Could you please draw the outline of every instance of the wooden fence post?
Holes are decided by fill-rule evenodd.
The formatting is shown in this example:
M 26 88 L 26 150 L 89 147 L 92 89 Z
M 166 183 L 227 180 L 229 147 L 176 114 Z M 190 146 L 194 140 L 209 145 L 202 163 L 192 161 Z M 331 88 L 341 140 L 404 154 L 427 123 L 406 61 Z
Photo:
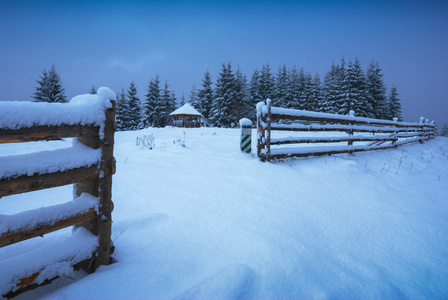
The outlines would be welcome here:
M 267 124 L 266 144 L 266 159 L 269 163 L 270 160 L 271 152 L 270 146 L 271 142 L 271 101 L 272 100 L 268 99 L 266 100 L 266 104 L 268 108 L 267 116 L 265 121 Z
M 261 106 L 262 102 L 259 102 L 257 106 L 257 154 L 261 161 L 265 161 L 265 157 L 262 152 L 265 147 L 265 140 L 266 142 L 265 135 L 265 130 L 263 126 L 264 121 L 263 120 L 263 114 L 262 110 L 263 110 Z
M 93 272 L 101 265 L 108 265 L 110 261 L 111 235 L 111 214 L 113 205 L 111 198 L 112 178 L 114 166 L 113 149 L 114 143 L 115 121 L 115 101 L 111 100 L 112 107 L 105 111 L 105 120 L 104 127 L 100 127 L 104 132 L 99 132 L 97 136 L 87 137 L 79 137 L 78 141 L 89 147 L 96 149 L 101 148 L 102 154 L 99 169 L 99 175 L 96 179 L 79 183 L 75 185 L 75 191 L 78 197 L 83 193 L 88 193 L 99 198 L 99 210 L 97 218 L 77 225 L 87 228 L 93 234 L 99 237 L 99 244 L 94 264 L 88 271 Z
M 106 119 L 104 126 L 104 131 L 103 138 L 99 140 L 102 153 L 99 178 L 99 196 L 100 202 L 98 220 L 99 246 L 98 251 L 98 260 L 96 261 L 95 268 L 96 268 L 100 265 L 108 265 L 110 262 L 111 236 L 111 229 L 112 219 L 111 215 L 113 207 L 111 189 L 112 191 L 112 176 L 114 172 L 114 159 L 113 155 L 115 124 L 115 110 L 116 102 L 111 100 L 112 108 L 107 109 L 105 113 Z

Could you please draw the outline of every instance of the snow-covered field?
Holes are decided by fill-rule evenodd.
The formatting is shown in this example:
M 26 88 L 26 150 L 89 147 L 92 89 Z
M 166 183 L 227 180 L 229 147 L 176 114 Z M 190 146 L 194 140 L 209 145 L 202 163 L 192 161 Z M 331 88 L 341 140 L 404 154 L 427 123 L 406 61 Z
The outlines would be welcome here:
M 358 298 L 448 298 L 448 139 L 439 137 L 422 144 L 414 144 L 388 150 L 265 163 L 239 150 L 240 130 L 210 128 L 184 129 L 168 128 L 116 133 L 115 155 L 117 162 L 117 172 L 113 178 L 113 240 L 115 245 L 114 264 L 100 267 L 95 273 L 74 281 L 68 277 L 58 280 L 55 285 L 69 284 L 54 290 L 43 289 L 25 294 L 29 299 L 41 296 L 46 299 L 201 299 Z M 71 197 L 71 186 L 0 198 L 0 215 L 14 214 L 23 210 L 61 203 Z M 35 247 L 70 234 L 70 230 L 64 230 L 47 236 L 0 249 L 0 271 L 4 262 Z M 71 146 L 71 140 L 61 141 L 0 145 L 0 156 L 21 154 L 38 149 L 53 149 Z M 155 136 L 155 147 L 151 150 L 136 145 L 136 138 L 151 134 Z M 256 145 L 254 129 L 252 147 Z

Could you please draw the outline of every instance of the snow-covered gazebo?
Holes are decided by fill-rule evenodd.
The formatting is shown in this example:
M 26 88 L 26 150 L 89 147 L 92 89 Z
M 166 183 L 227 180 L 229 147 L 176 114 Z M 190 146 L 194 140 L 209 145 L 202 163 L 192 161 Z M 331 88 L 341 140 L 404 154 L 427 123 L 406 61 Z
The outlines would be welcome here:
M 188 103 L 186 103 L 181 107 L 177 109 L 171 113 L 169 115 L 174 117 L 173 125 L 177 127 L 200 127 L 201 125 L 201 118 L 204 116 L 200 113 Z

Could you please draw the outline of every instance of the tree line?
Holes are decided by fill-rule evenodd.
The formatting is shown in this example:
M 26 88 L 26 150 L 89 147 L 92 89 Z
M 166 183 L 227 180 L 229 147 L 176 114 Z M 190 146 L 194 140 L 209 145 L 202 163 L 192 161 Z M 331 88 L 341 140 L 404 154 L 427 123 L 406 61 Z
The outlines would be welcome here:
M 333 64 L 322 80 L 317 72 L 314 76 L 302 68 L 280 66 L 274 75 L 268 63 L 260 69 L 255 69 L 249 81 L 238 66 L 234 72 L 231 62 L 223 63 L 215 84 L 210 73 L 206 71 L 199 88 L 193 85 L 188 102 L 202 114 L 210 126 L 223 127 L 236 127 L 240 118 L 246 117 L 255 120 L 255 107 L 258 102 L 271 98 L 273 106 L 346 115 L 353 109 L 356 116 L 391 120 L 395 117 L 402 121 L 401 103 L 395 85 L 387 95 L 381 68 L 377 62 L 372 61 L 364 72 L 357 57 L 354 61 L 342 59 L 339 64 Z M 137 96 L 137 88 L 132 81 L 126 92 L 122 89 L 117 95 L 117 109 L 116 122 L 118 130 L 133 130 L 151 127 L 163 127 L 170 124 L 169 114 L 177 108 L 177 101 L 174 91 L 170 90 L 167 80 L 162 87 L 158 75 L 149 82 L 143 103 Z M 66 101 L 59 75 L 52 66 L 49 72 L 44 72 L 33 96 L 36 101 Z M 57 90 L 59 95 L 46 95 Z M 183 95 L 179 104 L 184 105 L 185 100 Z M 94 86 L 90 92 L 95 93 Z

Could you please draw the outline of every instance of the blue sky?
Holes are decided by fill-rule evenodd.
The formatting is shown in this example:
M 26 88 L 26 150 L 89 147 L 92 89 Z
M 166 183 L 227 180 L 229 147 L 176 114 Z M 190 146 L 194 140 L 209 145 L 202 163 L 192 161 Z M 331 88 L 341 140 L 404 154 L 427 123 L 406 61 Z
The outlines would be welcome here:
M 399 1 L 144 1 L 0 1 L 0 100 L 30 100 L 39 76 L 54 63 L 62 78 L 68 98 L 88 92 L 93 84 L 97 87 L 107 86 L 117 91 L 128 88 L 130 82 L 135 81 L 142 100 L 150 80 L 158 73 L 163 83 L 166 79 L 179 98 L 184 92 L 187 99 L 194 84 L 199 86 L 205 72 L 209 70 L 215 81 L 222 63 L 230 61 L 235 68 L 238 64 L 249 79 L 254 70 L 269 62 L 274 74 L 279 65 L 296 66 L 313 74 L 317 72 L 323 77 L 333 62 L 338 63 L 343 56 L 346 60 L 359 58 L 364 70 L 372 60 L 379 61 L 387 88 L 396 85 L 400 93 L 405 121 L 417 121 L 421 115 L 435 120 L 441 125 L 448 120 L 448 1 L 403 0 Z

